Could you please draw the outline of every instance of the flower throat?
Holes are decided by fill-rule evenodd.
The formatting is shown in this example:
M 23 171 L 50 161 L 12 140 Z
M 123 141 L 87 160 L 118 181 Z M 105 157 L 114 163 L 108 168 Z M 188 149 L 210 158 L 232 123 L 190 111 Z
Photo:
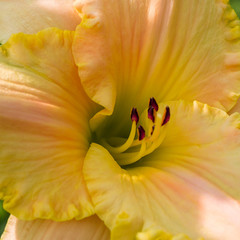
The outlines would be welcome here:
M 131 130 L 128 138 L 120 145 L 113 145 L 114 142 L 119 142 L 117 138 L 103 139 L 101 140 L 101 144 L 108 150 L 120 166 L 124 166 L 135 163 L 143 157 L 151 153 L 160 146 L 164 139 L 166 135 L 166 126 L 170 118 L 170 109 L 167 105 L 163 113 L 159 113 L 159 108 L 157 103 L 154 98 L 150 98 L 149 103 L 148 110 L 146 111 L 147 117 L 147 122 L 145 128 L 141 125 L 139 125 L 139 116 L 138 112 L 136 108 L 132 108 L 131 115 L 130 115 L 132 122 Z M 147 129 L 147 132 L 144 130 Z

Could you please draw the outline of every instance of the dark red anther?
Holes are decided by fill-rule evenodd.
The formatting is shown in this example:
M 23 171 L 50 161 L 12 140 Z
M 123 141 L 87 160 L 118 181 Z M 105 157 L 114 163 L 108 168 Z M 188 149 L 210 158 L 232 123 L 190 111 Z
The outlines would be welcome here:
M 154 111 L 154 109 L 151 105 L 148 109 L 148 117 L 151 121 L 152 119 L 153 124 L 155 122 Z
M 139 116 L 136 108 L 132 108 L 131 115 L 131 120 L 136 122 L 136 124 L 137 124 L 139 120 Z
M 164 117 L 161 125 L 163 126 L 164 125 L 170 120 L 170 108 L 167 106 L 165 109 Z
M 145 137 L 145 132 L 144 128 L 140 125 L 138 128 L 138 132 L 139 138 L 138 136 L 139 141 L 143 140 Z
M 156 98 L 151 97 L 153 98 L 150 98 L 149 103 L 149 107 L 152 107 L 156 110 L 154 111 L 158 111 L 159 108 L 157 103 L 155 99 Z
M 155 125 L 152 126 L 151 134 L 152 136 L 155 129 Z

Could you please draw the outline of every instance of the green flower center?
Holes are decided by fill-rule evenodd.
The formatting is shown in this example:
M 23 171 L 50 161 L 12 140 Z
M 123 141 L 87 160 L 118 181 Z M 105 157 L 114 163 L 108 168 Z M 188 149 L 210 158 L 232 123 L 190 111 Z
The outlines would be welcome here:
M 164 139 L 166 135 L 166 125 L 170 119 L 170 110 L 168 106 L 165 107 L 165 111 L 161 114 L 158 110 L 158 105 L 154 98 L 150 98 L 148 109 L 141 115 L 145 115 L 145 121 L 143 125 L 138 124 L 140 119 L 136 108 L 132 108 L 131 115 L 132 124 L 130 132 L 127 138 L 114 137 L 102 138 L 100 140 L 100 144 L 106 148 L 111 154 L 120 166 L 126 166 L 135 163 L 143 157 L 151 153 L 160 146 Z

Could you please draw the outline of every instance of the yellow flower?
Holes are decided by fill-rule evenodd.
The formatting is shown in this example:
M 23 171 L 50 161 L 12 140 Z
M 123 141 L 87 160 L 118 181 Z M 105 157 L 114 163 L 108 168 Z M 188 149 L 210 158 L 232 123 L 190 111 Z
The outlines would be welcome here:
M 240 240 L 240 189 L 238 184 L 240 180 L 240 116 L 237 112 L 229 116 L 226 112 L 233 108 L 240 94 L 240 22 L 226 0 L 82 0 L 74 3 L 82 19 L 76 31 L 65 31 L 54 28 L 44 30 L 35 35 L 15 34 L 1 47 L 0 64 L 0 198 L 4 200 L 4 208 L 12 214 L 2 240 L 75 239 L 97 239 L 180 240 L 197 239 L 218 240 L 223 239 Z

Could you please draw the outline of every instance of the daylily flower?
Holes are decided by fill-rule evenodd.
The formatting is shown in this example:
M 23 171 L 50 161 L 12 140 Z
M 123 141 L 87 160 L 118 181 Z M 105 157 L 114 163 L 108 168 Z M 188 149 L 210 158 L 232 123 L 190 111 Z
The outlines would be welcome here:
M 227 114 L 234 106 L 240 94 L 240 22 L 226 0 L 91 0 L 76 2 L 75 6 L 81 17 L 81 23 L 75 31 L 65 31 L 54 28 L 44 30 L 35 35 L 15 34 L 1 47 L 0 62 L 0 198 L 4 200 L 4 208 L 12 214 L 2 240 L 75 239 L 199 239 L 216 240 L 225 239 L 238 240 L 240 236 L 240 190 L 239 186 L 240 176 L 240 113 Z

